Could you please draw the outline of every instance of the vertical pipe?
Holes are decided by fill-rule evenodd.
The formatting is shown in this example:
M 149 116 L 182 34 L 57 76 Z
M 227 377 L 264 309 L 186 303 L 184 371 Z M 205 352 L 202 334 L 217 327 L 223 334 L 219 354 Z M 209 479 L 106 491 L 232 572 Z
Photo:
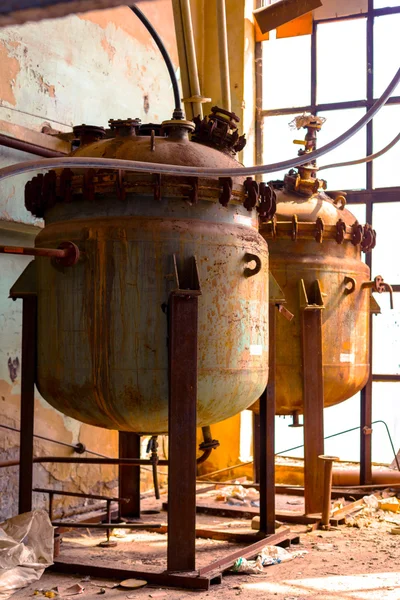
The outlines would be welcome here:
M 190 90 L 189 73 L 187 57 L 186 53 L 184 32 L 180 0 L 172 0 L 172 4 L 176 39 L 179 59 L 180 73 L 182 85 L 182 89 L 184 98 L 189 98 L 191 95 Z M 185 103 L 185 107 L 186 117 L 192 120 L 194 115 L 191 103 Z
M 227 110 L 231 111 L 230 75 L 229 68 L 229 57 L 228 44 L 225 0 L 216 0 L 218 37 L 219 60 L 221 89 L 221 95 L 222 107 Z
M 34 392 L 36 369 L 37 335 L 37 300 L 36 296 L 32 296 L 23 298 L 22 337 L 22 375 L 21 379 L 20 454 L 19 483 L 19 514 L 32 511 L 33 463 L 34 417 Z
M 201 97 L 200 87 L 197 64 L 196 53 L 193 28 L 191 15 L 190 0 L 180 0 L 181 11 L 186 53 L 187 61 L 190 90 L 190 97 L 195 96 Z M 198 116 L 202 117 L 202 106 L 200 102 L 191 102 L 194 117 Z
M 276 346 L 275 342 L 276 332 L 276 308 L 275 304 L 269 304 L 269 369 L 268 384 L 266 389 L 260 398 L 260 509 L 260 531 L 265 534 L 273 534 L 275 531 L 275 423 L 276 393 Z
M 303 393 L 304 415 L 304 476 L 305 498 L 305 514 L 321 513 L 323 500 L 323 470 L 321 462 L 318 458 L 324 450 L 323 411 L 324 406 L 323 385 L 322 338 L 322 323 L 321 310 L 302 310 L 302 342 L 303 364 Z
M 197 360 L 198 300 L 197 296 L 185 297 L 172 293 L 169 302 L 169 423 L 168 427 L 169 437 L 168 500 L 168 532 L 167 567 L 169 571 L 195 571 L 196 509 L 196 420 L 197 398 Z
M 130 500 L 125 503 L 119 503 L 119 518 L 127 517 L 140 518 L 140 466 L 127 466 L 119 465 L 119 496 L 122 498 L 127 498 Z M 129 432 L 119 432 L 119 458 L 140 458 L 140 436 L 135 433 Z

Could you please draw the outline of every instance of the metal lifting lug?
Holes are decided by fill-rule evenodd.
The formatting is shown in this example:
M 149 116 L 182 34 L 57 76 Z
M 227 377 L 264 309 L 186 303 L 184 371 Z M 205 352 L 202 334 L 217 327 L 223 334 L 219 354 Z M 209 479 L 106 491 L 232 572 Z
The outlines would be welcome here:
M 381 293 L 388 292 L 390 296 L 390 307 L 393 311 L 394 306 L 393 299 L 393 289 L 391 285 L 385 282 L 382 276 L 376 276 L 373 280 L 363 283 L 362 286 L 364 288 L 370 289 L 374 292 L 381 294 Z

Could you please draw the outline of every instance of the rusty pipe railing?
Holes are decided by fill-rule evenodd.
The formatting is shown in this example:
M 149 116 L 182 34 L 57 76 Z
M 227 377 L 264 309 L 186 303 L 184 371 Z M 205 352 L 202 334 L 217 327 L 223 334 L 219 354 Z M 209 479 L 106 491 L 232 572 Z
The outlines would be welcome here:
M 44 257 L 54 259 L 59 265 L 67 267 L 75 265 L 79 261 L 80 252 L 77 246 L 72 242 L 68 241 L 62 243 L 57 249 L 47 248 L 22 247 L 16 246 L 6 246 L 0 245 L 0 253 L 6 254 L 21 255 Z

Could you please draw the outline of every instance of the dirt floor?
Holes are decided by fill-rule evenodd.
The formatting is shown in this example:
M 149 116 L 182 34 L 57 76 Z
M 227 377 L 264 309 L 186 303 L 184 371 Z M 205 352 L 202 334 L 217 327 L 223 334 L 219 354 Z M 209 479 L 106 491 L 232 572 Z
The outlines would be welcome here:
M 244 598 L 283 600 L 336 600 L 340 599 L 357 600 L 400 600 L 400 536 L 390 533 L 396 521 L 400 522 L 400 516 L 393 513 L 382 514 L 378 517 L 367 519 L 361 529 L 342 525 L 331 531 L 308 531 L 305 525 L 290 525 L 291 530 L 300 533 L 300 543 L 288 550 L 306 550 L 307 554 L 287 562 L 265 567 L 262 573 L 253 575 L 225 573 L 221 584 L 212 586 L 208 592 L 194 592 L 159 588 L 147 586 L 136 590 L 114 587 L 118 582 L 60 575 L 52 572 L 46 572 L 39 582 L 14 594 L 11 600 L 32 597 L 36 589 L 48 590 L 56 586 L 61 590 L 77 582 L 85 588 L 82 594 L 75 596 L 60 594 L 62 598 L 89 600 L 100 598 L 107 600 L 121 599 L 169 598 L 173 600 L 193 598 L 200 600 L 213 597 L 223 600 L 240 596 Z M 64 534 L 61 555 L 64 560 L 102 564 L 119 568 L 161 569 L 166 567 L 166 535 L 144 531 L 136 531 L 114 539 L 119 542 L 116 548 L 102 548 L 97 545 L 104 539 L 104 532 L 84 529 Z M 235 544 L 200 538 L 197 542 L 197 567 L 204 565 L 242 547 Z M 250 521 L 242 519 L 229 520 L 207 515 L 197 515 L 197 526 L 232 531 L 251 532 Z M 158 515 L 149 515 L 144 518 L 166 523 L 166 514 L 162 512 Z M 156 502 L 148 500 L 147 504 L 154 509 Z M 285 502 L 281 497 L 280 502 L 284 506 Z

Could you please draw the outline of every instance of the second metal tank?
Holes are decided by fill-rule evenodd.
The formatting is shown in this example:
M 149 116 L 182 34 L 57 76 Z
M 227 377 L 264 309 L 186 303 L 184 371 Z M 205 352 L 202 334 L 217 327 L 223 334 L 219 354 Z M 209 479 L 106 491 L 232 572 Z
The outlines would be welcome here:
M 341 193 L 330 196 L 323 191 L 326 183 L 318 178 L 316 164 L 307 162 L 297 171 L 288 172 L 283 182 L 272 182 L 276 190 L 276 216 L 260 225 L 260 233 L 268 243 L 270 255 L 270 271 L 284 294 L 287 309 L 295 315 L 291 322 L 280 317 L 277 321 L 275 342 L 276 356 L 276 414 L 283 415 L 303 413 L 303 338 L 301 312 L 317 306 L 321 310 L 322 324 L 322 344 L 324 395 L 324 406 L 330 406 L 348 399 L 365 385 L 369 375 L 369 324 L 371 287 L 382 292 L 382 285 L 379 280 L 370 283 L 369 267 L 361 260 L 361 251 L 369 252 L 375 246 L 375 233 L 369 225 L 362 226 L 345 206 L 345 198 Z M 299 124 L 307 129 L 305 148 L 299 152 L 305 155 L 314 149 L 316 132 L 321 127 L 321 119 L 311 116 L 302 118 Z

